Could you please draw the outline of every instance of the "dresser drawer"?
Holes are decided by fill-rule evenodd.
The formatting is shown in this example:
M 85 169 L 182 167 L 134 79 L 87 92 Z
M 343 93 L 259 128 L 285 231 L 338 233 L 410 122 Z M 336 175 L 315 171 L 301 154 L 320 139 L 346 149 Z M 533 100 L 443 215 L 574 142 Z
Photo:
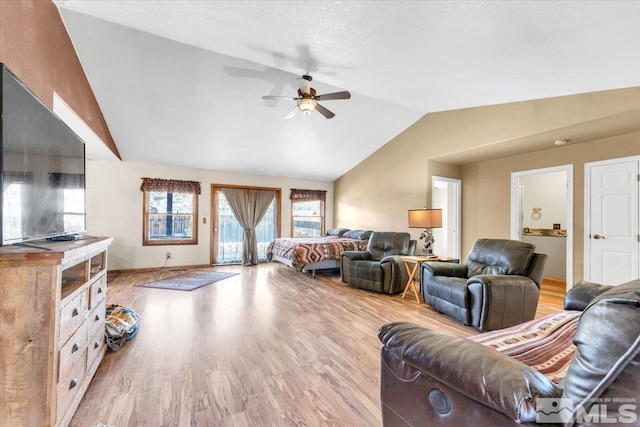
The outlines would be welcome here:
M 60 330 L 59 339 L 59 343 L 65 343 L 68 339 L 84 321 L 88 312 L 88 299 L 87 288 L 85 290 L 69 301 L 65 303 L 60 310 L 60 322 L 59 326 Z
M 106 296 L 106 276 L 104 273 L 100 278 L 90 285 L 90 309 L 94 309 L 98 304 L 105 300 Z
M 90 339 L 88 343 L 87 362 L 87 369 L 91 372 L 92 367 L 97 360 L 102 358 L 106 349 L 105 334 L 103 328 L 94 334 Z
M 102 300 L 98 305 L 89 315 L 86 323 L 89 325 L 88 334 L 89 337 L 93 336 L 97 330 L 101 330 L 104 335 L 105 326 L 106 304 L 106 300 Z
M 79 351 L 80 356 L 74 365 L 71 366 L 66 376 L 62 378 L 57 387 L 57 417 L 58 423 L 65 415 L 74 399 L 82 388 L 83 382 L 85 378 L 86 366 L 86 360 L 87 348 L 85 347 Z
M 88 325 L 84 322 L 60 349 L 59 356 L 59 368 L 58 381 L 62 381 L 68 374 L 70 369 L 81 359 L 85 349 L 86 349 L 89 335 L 88 334 Z

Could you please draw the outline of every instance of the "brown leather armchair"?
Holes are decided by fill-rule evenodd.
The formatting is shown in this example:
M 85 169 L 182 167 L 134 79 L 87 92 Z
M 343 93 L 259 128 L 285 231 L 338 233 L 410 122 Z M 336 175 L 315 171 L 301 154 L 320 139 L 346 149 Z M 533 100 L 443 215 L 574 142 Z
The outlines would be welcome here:
M 500 329 L 533 319 L 537 308 L 540 286 L 547 255 L 535 253 L 535 246 L 525 242 L 501 239 L 479 239 L 474 244 L 467 258 L 466 264 L 436 262 L 422 263 L 421 286 L 423 299 L 438 311 L 452 317 L 466 325 L 470 325 L 481 331 Z
M 341 254 L 341 277 L 343 282 L 355 287 L 385 293 L 394 294 L 403 290 L 408 280 L 408 275 L 400 256 L 415 254 L 416 241 L 411 239 L 409 233 L 393 232 L 373 232 L 370 236 L 366 251 L 346 251 Z
M 383 426 L 388 427 L 405 426 L 501 426 L 534 425 L 538 422 L 556 422 L 548 418 L 540 420 L 539 415 L 561 416 L 565 426 L 584 425 L 640 425 L 640 412 L 637 400 L 640 395 L 640 279 L 617 286 L 603 287 L 583 295 L 572 302 L 565 298 L 565 309 L 582 310 L 573 339 L 576 348 L 563 381 L 558 385 L 528 365 L 477 342 L 405 322 L 387 323 L 380 328 L 378 336 L 383 344 L 381 351 L 381 393 Z M 554 402 L 560 406 L 552 413 Z

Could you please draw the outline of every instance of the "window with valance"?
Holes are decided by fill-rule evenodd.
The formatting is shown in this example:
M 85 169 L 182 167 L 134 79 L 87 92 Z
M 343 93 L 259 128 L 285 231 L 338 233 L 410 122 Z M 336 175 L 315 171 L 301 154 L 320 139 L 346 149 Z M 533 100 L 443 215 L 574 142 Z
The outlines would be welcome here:
M 142 178 L 142 183 L 140 189 L 144 194 L 143 208 L 144 212 L 143 237 L 143 245 L 162 245 L 197 244 L 198 195 L 201 194 L 201 182 L 153 178 Z
M 291 189 L 291 193 L 290 198 L 292 202 L 292 224 L 291 228 L 293 237 L 316 237 L 324 234 L 325 224 L 325 204 L 327 191 L 321 190 Z

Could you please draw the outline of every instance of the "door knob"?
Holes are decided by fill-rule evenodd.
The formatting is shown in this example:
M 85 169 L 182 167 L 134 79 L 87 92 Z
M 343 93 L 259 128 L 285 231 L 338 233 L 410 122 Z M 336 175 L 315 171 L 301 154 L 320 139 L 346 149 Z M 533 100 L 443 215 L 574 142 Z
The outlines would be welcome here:
M 598 234 L 593 235 L 593 238 L 596 239 L 605 239 L 605 236 L 602 236 Z

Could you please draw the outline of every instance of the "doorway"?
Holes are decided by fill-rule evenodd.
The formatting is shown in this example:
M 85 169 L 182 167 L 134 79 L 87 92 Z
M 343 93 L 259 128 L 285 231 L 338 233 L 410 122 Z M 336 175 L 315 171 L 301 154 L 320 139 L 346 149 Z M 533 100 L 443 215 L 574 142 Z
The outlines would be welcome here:
M 459 232 L 461 224 L 461 180 L 457 179 L 434 176 L 432 178 L 432 201 L 431 206 L 435 209 L 442 209 L 442 228 L 438 228 L 432 229 L 434 240 L 434 253 L 456 259 L 460 259 L 461 253 L 461 237 Z
M 273 190 L 276 194 L 260 223 L 255 229 L 258 242 L 258 261 L 266 261 L 266 252 L 268 245 L 280 235 L 280 227 L 281 205 L 280 188 L 252 187 L 244 186 L 211 184 L 211 243 L 210 256 L 211 264 L 237 264 L 242 262 L 243 246 L 243 229 L 236 219 L 228 202 L 222 190 L 224 188 L 231 188 L 251 190 Z
M 516 172 L 511 174 L 511 239 L 520 240 L 534 244 L 537 252 L 549 254 L 545 270 L 545 278 L 564 283 L 567 291 L 573 286 L 573 164 L 555 167 Z
M 638 277 L 640 245 L 639 218 L 640 188 L 640 156 L 631 157 L 595 162 L 585 164 L 585 213 L 584 246 L 584 280 L 610 285 L 621 284 Z

